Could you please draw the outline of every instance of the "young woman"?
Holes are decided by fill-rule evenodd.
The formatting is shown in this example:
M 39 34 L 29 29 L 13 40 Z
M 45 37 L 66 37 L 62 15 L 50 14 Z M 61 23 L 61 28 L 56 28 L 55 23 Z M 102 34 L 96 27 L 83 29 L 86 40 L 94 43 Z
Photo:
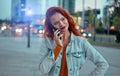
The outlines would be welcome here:
M 105 73 L 109 66 L 107 62 L 101 54 L 97 51 L 96 50 L 86 39 L 82 37 L 78 30 L 76 29 L 74 20 L 73 19 L 69 13 L 64 9 L 60 7 L 52 7 L 48 9 L 46 13 L 45 26 L 44 24 L 45 28 L 44 37 L 41 41 L 40 50 L 40 68 L 40 72 L 42 75 L 43 76 L 81 76 L 80 72 L 79 72 L 84 63 L 85 63 L 86 59 L 88 59 L 93 62 L 96 66 L 96 67 L 92 72 L 91 70 L 90 76 L 104 76 Z

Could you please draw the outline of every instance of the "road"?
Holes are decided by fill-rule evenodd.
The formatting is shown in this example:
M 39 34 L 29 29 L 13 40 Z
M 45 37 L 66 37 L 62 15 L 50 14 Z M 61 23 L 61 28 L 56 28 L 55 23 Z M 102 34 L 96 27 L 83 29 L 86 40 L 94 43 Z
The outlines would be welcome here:
M 40 52 L 39 48 L 40 44 L 39 41 L 42 39 L 40 38 L 31 38 L 31 47 L 29 48 L 27 48 L 27 38 L 18 38 L 8 37 L 10 38 L 6 37 L 0 37 L 0 76 L 40 76 L 39 69 L 38 71 L 39 59 L 39 50 Z M 120 58 L 119 60 L 120 53 L 120 49 L 111 48 L 96 46 L 94 46 L 107 60 L 110 65 L 110 66 L 105 76 L 120 76 L 120 64 L 119 66 L 120 62 Z M 88 72 L 89 74 L 90 72 L 95 66 L 90 61 L 86 61 L 86 63 L 83 67 L 80 72 L 81 72 L 81 76 L 88 76 Z
M 97 37 L 96 35 L 95 40 L 95 41 L 108 42 L 115 43 L 115 36 L 113 37 L 106 37 L 108 36 L 104 37 Z M 94 40 L 94 38 L 92 37 L 89 39 Z

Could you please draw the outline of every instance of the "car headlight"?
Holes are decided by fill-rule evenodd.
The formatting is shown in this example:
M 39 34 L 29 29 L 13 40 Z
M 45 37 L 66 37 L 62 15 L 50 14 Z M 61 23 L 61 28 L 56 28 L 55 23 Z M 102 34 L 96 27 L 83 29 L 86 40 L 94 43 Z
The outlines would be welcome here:
M 85 33 L 83 33 L 83 36 L 86 37 L 88 35 Z
M 16 31 L 16 33 L 21 33 L 23 30 L 20 28 L 18 28 L 14 31 Z
M 93 35 L 90 33 L 87 35 L 90 37 Z

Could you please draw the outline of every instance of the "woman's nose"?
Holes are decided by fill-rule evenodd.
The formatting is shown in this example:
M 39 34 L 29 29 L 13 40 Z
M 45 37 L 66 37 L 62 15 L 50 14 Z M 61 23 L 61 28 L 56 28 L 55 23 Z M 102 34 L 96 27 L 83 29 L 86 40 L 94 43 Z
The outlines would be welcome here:
M 59 26 L 63 26 L 64 22 L 63 24 L 63 21 L 60 21 L 59 24 Z

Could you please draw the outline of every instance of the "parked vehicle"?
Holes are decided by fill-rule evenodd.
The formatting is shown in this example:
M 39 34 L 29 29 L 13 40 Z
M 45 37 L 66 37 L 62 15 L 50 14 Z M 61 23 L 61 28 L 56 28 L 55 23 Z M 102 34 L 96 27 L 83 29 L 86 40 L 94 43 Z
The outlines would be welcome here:
M 86 29 L 80 29 L 80 31 L 83 36 L 83 37 L 88 38 L 90 38 L 92 35 L 93 34 L 89 31 L 84 30 Z

